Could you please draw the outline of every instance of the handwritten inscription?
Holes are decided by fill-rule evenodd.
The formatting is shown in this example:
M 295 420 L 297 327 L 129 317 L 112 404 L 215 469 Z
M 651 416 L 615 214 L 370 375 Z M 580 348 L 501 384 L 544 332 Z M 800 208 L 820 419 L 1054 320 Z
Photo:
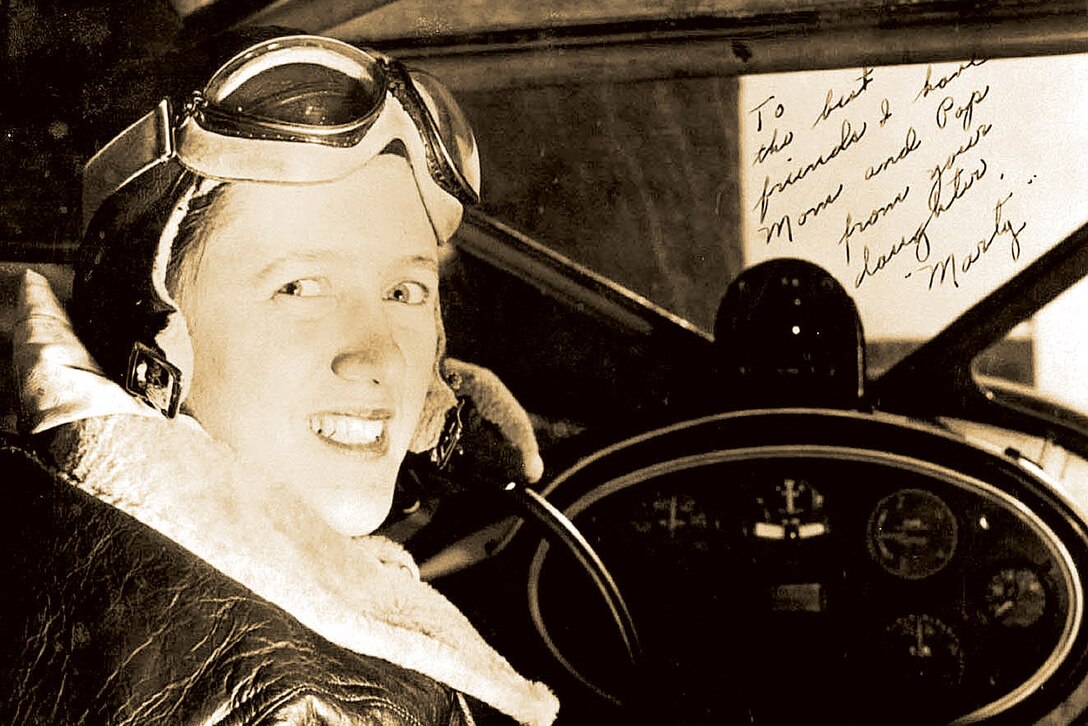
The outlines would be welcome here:
M 847 150 L 864 138 L 868 127 L 863 123 L 860 129 L 855 131 L 847 119 L 842 122 L 839 141 L 829 150 L 807 163 L 801 165 L 781 179 L 772 182 L 769 174 L 765 177 L 762 190 L 756 206 L 759 210 L 759 222 L 765 221 L 768 213 L 772 196 L 786 190 L 791 186 L 803 180 L 812 172 L 832 162 L 843 152 Z
M 949 171 L 953 169 L 955 164 L 959 157 L 977 146 L 980 142 L 992 129 L 992 124 L 980 124 L 968 139 L 956 149 L 950 153 L 942 165 L 939 167 L 941 171 Z
M 946 96 L 937 107 L 935 117 L 937 127 L 942 129 L 946 127 L 949 122 L 949 113 L 953 114 L 954 118 L 959 121 L 964 130 L 968 130 L 973 119 L 975 105 L 984 101 L 989 94 L 990 86 L 988 85 L 982 90 L 972 90 L 969 98 L 963 105 L 958 105 L 953 96 Z
M 756 132 L 750 142 L 748 193 L 752 240 L 773 255 L 797 255 L 818 261 L 858 290 L 898 283 L 922 291 L 956 289 L 977 270 L 997 264 L 995 250 L 1003 250 L 1004 265 L 1020 262 L 1028 228 L 1018 193 L 1036 178 L 1029 169 L 1006 175 L 1006 139 L 1013 125 L 1000 110 L 1009 93 L 999 74 L 980 69 L 987 61 L 974 59 L 955 64 L 907 68 L 862 68 L 812 92 L 785 93 L 776 89 L 748 109 Z
M 956 203 L 967 194 L 977 181 L 984 177 L 988 169 L 985 159 L 978 159 L 978 165 L 967 174 L 963 168 L 956 168 L 949 180 L 942 167 L 935 167 L 931 173 L 930 177 L 933 181 L 928 199 L 928 205 L 933 216 L 937 217 L 951 210 Z
M 851 212 L 846 212 L 845 228 L 839 240 L 839 245 L 843 247 L 847 264 L 851 262 L 849 242 L 852 236 L 857 233 L 863 232 L 878 222 L 909 196 L 910 188 L 909 183 L 893 198 L 887 203 L 870 211 L 869 216 L 861 221 L 855 221 Z
M 867 243 L 863 250 L 862 258 L 863 266 L 854 279 L 854 289 L 860 288 L 866 280 L 877 276 L 905 249 L 912 251 L 916 262 L 925 263 L 930 257 L 932 248 L 928 234 L 928 226 L 933 217 L 930 216 L 914 230 L 910 237 L 902 236 L 899 241 L 889 246 L 885 252 L 880 253 L 873 251 Z
M 907 273 L 906 278 L 921 272 L 928 281 L 927 290 L 950 282 L 952 286 L 958 288 L 960 275 L 966 275 L 971 271 L 984 255 L 988 254 L 996 242 L 1007 241 L 1009 256 L 1013 262 L 1019 260 L 1021 252 L 1020 235 L 1026 227 L 1026 222 L 1017 223 L 1004 218 L 1003 207 L 1014 194 L 1011 192 L 995 204 L 993 228 L 988 237 L 978 240 L 974 247 L 966 252 L 962 257 L 958 257 L 956 252 L 951 252 L 936 263 L 922 265 L 914 271 Z
M 785 237 L 788 241 L 793 241 L 793 224 L 791 216 L 787 214 L 781 217 L 770 225 L 760 227 L 758 231 L 766 245 L 774 239 Z M 797 226 L 802 227 L 822 211 L 836 202 L 842 194 L 845 187 L 841 182 L 834 191 L 829 193 L 821 200 L 801 213 L 797 219 Z
M 945 76 L 938 77 L 936 81 L 933 80 L 933 69 L 932 65 L 928 66 L 926 72 L 922 88 L 914 98 L 915 101 L 928 96 L 932 92 L 944 89 L 967 70 L 973 67 L 981 65 L 986 61 L 983 59 L 972 59 L 972 60 L 962 63 L 952 72 Z
M 829 118 L 834 111 L 844 108 L 861 96 L 869 87 L 873 80 L 873 68 L 863 68 L 861 75 L 857 78 L 858 86 L 847 94 L 836 97 L 833 89 L 828 89 L 823 108 L 812 125 L 814 127 L 821 122 Z
M 768 97 L 763 101 L 748 112 L 756 114 L 757 124 L 757 132 L 763 130 L 764 125 L 763 112 L 765 107 L 768 107 L 769 114 L 773 114 L 773 118 L 778 119 L 782 118 L 785 112 L 785 106 L 781 103 L 770 104 L 776 98 L 773 95 Z
M 892 113 L 889 99 L 883 98 L 880 105 L 881 111 L 879 119 L 879 125 L 882 127 L 886 125 L 892 118 Z
M 773 154 L 779 153 L 793 142 L 794 136 L 793 131 L 788 131 L 784 133 L 783 138 L 779 141 L 778 132 L 779 131 L 776 127 L 770 140 L 762 145 L 755 155 L 754 165 L 763 164 Z
M 898 152 L 893 156 L 889 156 L 879 164 L 875 166 L 869 166 L 866 170 L 864 176 L 865 180 L 870 180 L 883 171 L 906 158 L 912 152 L 920 148 L 922 142 L 918 137 L 914 127 L 910 127 L 907 132 L 903 145 Z

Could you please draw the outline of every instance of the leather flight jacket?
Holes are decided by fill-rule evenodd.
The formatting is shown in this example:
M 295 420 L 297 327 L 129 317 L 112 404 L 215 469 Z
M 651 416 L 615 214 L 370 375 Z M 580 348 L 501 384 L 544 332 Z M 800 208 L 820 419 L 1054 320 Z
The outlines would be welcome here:
M 5 482 L 0 541 L 5 596 L 0 612 L 0 655 L 4 693 L 0 698 L 0 724 L 379 724 L 393 726 L 459 726 L 473 723 L 463 695 L 429 677 L 376 658 L 356 654 L 324 640 L 281 609 L 259 597 L 154 530 L 70 484 L 24 450 L 0 440 L 0 478 Z M 497 713 L 473 700 L 473 713 L 493 721 Z

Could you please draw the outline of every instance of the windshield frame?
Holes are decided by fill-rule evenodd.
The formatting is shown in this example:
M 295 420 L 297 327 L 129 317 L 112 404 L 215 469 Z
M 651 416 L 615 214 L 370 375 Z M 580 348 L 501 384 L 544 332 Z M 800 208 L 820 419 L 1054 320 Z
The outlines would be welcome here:
M 1088 6 L 1079 1 L 1022 3 L 1001 0 L 981 10 L 971 3 L 942 1 L 905 4 L 888 2 L 779 4 L 773 3 L 716 9 L 703 16 L 575 24 L 558 19 L 552 27 L 489 29 L 484 19 L 480 32 L 395 38 L 377 42 L 380 47 L 447 80 L 454 91 L 501 91 L 505 88 L 555 85 L 593 78 L 601 81 L 705 77 L 954 61 L 969 57 L 1002 58 L 1076 54 L 1088 51 Z M 867 402 L 894 411 L 961 414 L 967 411 L 1059 439 L 1088 457 L 1082 439 L 1088 432 L 1082 412 L 1022 396 L 1003 395 L 997 386 L 982 387 L 973 374 L 974 358 L 1018 324 L 1088 274 L 1088 253 L 1083 227 L 871 382 Z M 625 307 L 644 307 L 646 317 L 671 328 L 661 308 L 638 294 L 614 294 L 624 286 L 597 282 L 589 286 L 599 296 L 625 298 Z M 575 287 L 583 276 L 574 271 Z

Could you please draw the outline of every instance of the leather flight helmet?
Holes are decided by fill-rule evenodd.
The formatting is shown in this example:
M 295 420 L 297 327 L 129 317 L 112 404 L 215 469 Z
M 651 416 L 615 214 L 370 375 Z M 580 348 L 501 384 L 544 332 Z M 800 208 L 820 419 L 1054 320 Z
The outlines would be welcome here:
M 139 399 L 171 418 L 177 413 L 187 391 L 193 352 L 185 322 L 167 287 L 167 271 L 188 215 L 216 186 L 238 180 L 277 183 L 320 183 L 345 176 L 393 146 L 407 157 L 439 243 L 446 241 L 460 223 L 463 205 L 479 200 L 479 159 L 471 128 L 448 92 L 432 77 L 406 69 L 393 59 L 331 39 L 270 29 L 245 30 L 172 56 L 162 73 L 166 92 L 150 112 L 116 136 L 89 161 L 84 170 L 84 230 L 77 258 L 71 313 L 75 330 L 105 373 Z

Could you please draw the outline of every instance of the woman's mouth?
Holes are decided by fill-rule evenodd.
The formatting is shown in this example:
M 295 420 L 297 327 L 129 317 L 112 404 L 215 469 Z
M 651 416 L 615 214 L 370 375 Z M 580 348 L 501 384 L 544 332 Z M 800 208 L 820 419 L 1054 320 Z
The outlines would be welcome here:
M 390 414 L 382 411 L 365 415 L 337 413 L 322 413 L 311 416 L 309 422 L 310 431 L 330 443 L 357 451 L 384 453 L 387 446 L 386 430 Z

